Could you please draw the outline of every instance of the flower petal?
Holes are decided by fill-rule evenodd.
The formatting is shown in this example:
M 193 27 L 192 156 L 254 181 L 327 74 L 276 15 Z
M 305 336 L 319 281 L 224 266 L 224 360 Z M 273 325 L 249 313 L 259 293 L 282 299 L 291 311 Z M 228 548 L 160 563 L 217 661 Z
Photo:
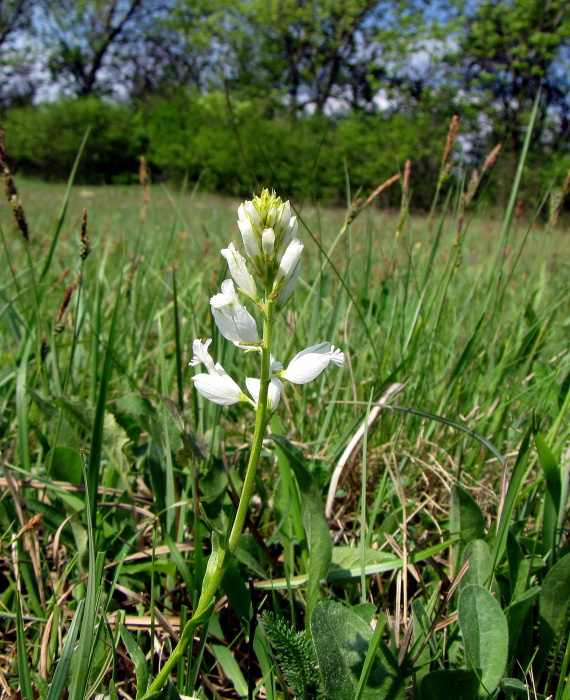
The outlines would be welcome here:
M 226 374 L 207 374 L 203 373 L 191 377 L 198 392 L 207 399 L 219 405 L 230 405 L 247 399 L 235 381 Z
M 282 385 L 278 379 L 272 378 L 268 387 L 267 408 L 273 414 L 279 405 Z M 253 398 L 256 406 L 258 401 L 260 388 L 260 379 L 256 378 L 246 378 L 246 387 Z
M 246 260 L 235 248 L 233 243 L 229 243 L 229 247 L 221 250 L 221 254 L 227 261 L 230 273 L 235 283 L 243 292 L 254 300 L 258 298 L 257 288 L 254 280 L 247 267 Z
M 309 382 L 316 378 L 328 365 L 332 361 L 341 367 L 344 363 L 344 353 L 336 349 L 327 342 L 310 347 L 302 351 L 295 356 L 288 365 L 287 369 L 280 373 L 279 376 L 295 384 L 304 384 Z
M 224 337 L 237 345 L 250 345 L 260 343 L 255 320 L 238 299 L 235 290 L 233 280 L 226 280 L 221 284 L 222 292 L 213 296 L 210 301 L 215 322 Z
M 203 363 L 206 367 L 209 374 L 215 374 L 215 369 L 214 362 L 211 356 L 208 352 L 208 349 L 212 341 L 211 339 L 207 339 L 204 343 L 200 338 L 193 341 L 193 349 L 194 355 L 192 359 L 189 363 L 190 366 L 196 366 Z

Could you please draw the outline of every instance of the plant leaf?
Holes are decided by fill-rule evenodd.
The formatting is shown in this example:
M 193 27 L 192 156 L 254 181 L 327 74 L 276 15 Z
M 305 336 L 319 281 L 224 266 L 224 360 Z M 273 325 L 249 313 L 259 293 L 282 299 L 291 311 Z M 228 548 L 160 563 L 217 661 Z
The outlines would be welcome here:
M 373 637 L 373 633 L 370 627 L 348 607 L 332 601 L 321 601 L 317 605 L 311 618 L 311 632 L 325 689 L 327 700 L 354 700 L 360 677 L 362 673 L 368 649 Z M 366 686 L 360 697 L 364 700 L 404 700 L 404 683 L 395 660 L 389 649 L 380 641 L 372 662 Z
M 460 593 L 458 604 L 458 616 L 460 628 L 463 635 L 466 658 L 466 663 L 481 671 L 482 695 L 486 697 L 490 693 L 497 687 L 502 678 L 506 666 L 508 651 L 508 628 L 506 618 L 498 602 L 488 590 L 480 585 L 472 584 L 466 586 Z

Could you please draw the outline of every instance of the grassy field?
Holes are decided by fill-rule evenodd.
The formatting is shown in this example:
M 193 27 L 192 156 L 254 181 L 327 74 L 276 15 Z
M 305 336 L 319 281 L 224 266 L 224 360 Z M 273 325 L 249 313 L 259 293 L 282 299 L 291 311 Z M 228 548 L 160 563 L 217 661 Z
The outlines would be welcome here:
M 568 220 L 549 226 L 539 200 L 491 213 L 483 198 L 461 218 L 462 196 L 459 184 L 428 216 L 384 211 L 375 200 L 347 225 L 347 211 L 295 202 L 305 249 L 297 291 L 275 329 L 275 345 L 284 363 L 304 347 L 328 340 L 345 351 L 346 366 L 303 386 L 287 385 L 266 437 L 245 534 L 225 575 L 212 618 L 178 662 L 169 687 L 144 695 L 196 606 L 211 550 L 209 528 L 225 532 L 234 515 L 253 433 L 253 412 L 242 405 L 220 406 L 204 401 L 192 387 L 192 340 L 213 338 L 212 353 L 232 377 L 255 376 L 257 358 L 240 352 L 218 335 L 208 302 L 228 273 L 219 249 L 241 241 L 235 214 L 240 201 L 153 186 L 145 203 L 140 187 L 81 188 L 17 181 L 29 228 L 29 243 L 15 227 L 6 201 L 0 207 L 4 271 L 0 284 L 0 488 L 0 682 L 6 697 L 38 698 L 246 697 L 413 698 L 550 697 L 568 700 L 570 565 L 568 537 L 568 465 L 570 386 Z M 82 210 L 88 211 L 81 249 L 92 249 L 83 261 L 80 256 Z

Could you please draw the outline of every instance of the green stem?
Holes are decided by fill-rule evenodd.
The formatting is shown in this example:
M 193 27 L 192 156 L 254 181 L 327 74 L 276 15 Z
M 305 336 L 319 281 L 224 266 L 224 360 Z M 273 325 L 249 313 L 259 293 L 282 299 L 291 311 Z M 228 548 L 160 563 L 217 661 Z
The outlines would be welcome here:
M 197 628 L 209 621 L 215 602 L 215 594 L 232 559 L 243 531 L 248 508 L 254 490 L 256 473 L 268 420 L 267 402 L 269 385 L 271 380 L 270 359 L 274 319 L 272 301 L 266 301 L 264 309 L 263 343 L 261 354 L 261 367 L 260 388 L 255 418 L 255 425 L 252 446 L 238 507 L 224 551 L 220 552 L 214 567 L 206 573 L 204 584 L 197 606 L 192 616 L 185 626 L 179 642 L 143 697 L 143 699 L 162 688 L 171 672 L 181 658 L 192 641 Z M 266 292 L 266 300 L 270 297 L 271 287 Z

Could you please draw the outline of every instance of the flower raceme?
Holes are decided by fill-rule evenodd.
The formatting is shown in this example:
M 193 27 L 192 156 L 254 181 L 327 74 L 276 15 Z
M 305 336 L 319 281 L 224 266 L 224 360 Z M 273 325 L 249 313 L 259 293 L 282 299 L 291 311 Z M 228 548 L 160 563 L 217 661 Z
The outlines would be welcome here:
M 194 638 L 196 628 L 211 618 L 217 592 L 239 544 L 246 522 L 247 512 L 255 489 L 256 477 L 269 418 L 279 405 L 283 379 L 300 385 L 317 378 L 332 363 L 342 367 L 345 355 L 327 341 L 298 352 L 285 369 L 272 355 L 274 339 L 273 329 L 277 316 L 292 296 L 300 271 L 303 243 L 297 238 L 298 226 L 297 218 L 291 215 L 291 205 L 264 189 L 260 195 L 241 204 L 238 210 L 238 226 L 242 237 L 245 254 L 239 253 L 232 242 L 220 252 L 227 262 L 230 278 L 222 282 L 221 291 L 210 299 L 213 317 L 220 332 L 224 337 L 246 352 L 258 352 L 260 356 L 260 378 L 245 378 L 245 386 L 251 398 L 242 389 L 212 357 L 208 351 L 212 341 L 193 340 L 194 356 L 189 364 L 194 367 L 203 366 L 206 371 L 197 373 L 193 378 L 196 390 L 207 399 L 217 404 L 229 405 L 245 401 L 255 408 L 255 423 L 249 457 L 235 514 L 224 536 L 212 533 L 212 550 L 202 583 L 201 592 L 191 618 L 187 621 L 176 647 L 148 688 L 145 698 L 162 689 L 171 673 Z M 263 330 L 259 334 L 255 319 L 239 299 L 238 295 L 255 304 L 263 322 Z
M 298 224 L 296 216 L 291 216 L 291 204 L 265 189 L 260 195 L 240 205 L 238 209 L 238 224 L 247 258 L 231 243 L 220 252 L 227 262 L 231 278 L 221 283 L 221 291 L 210 299 L 214 319 L 220 333 L 228 340 L 245 351 L 259 351 L 262 355 L 271 351 L 270 344 L 271 332 L 276 316 L 291 298 L 300 273 L 303 244 L 297 236 Z M 305 384 L 319 376 L 330 363 L 343 367 L 345 355 L 327 341 L 303 350 L 294 357 L 285 370 L 272 356 L 269 365 L 265 365 L 265 384 L 267 388 L 267 407 L 270 413 L 274 412 L 279 404 L 283 379 L 295 384 Z M 195 340 L 193 344 L 194 355 L 190 366 L 205 365 L 207 372 L 192 377 L 196 388 L 206 399 L 222 405 L 244 402 L 250 403 L 257 409 L 262 379 L 247 378 L 245 383 L 252 400 L 241 389 L 211 357 L 207 351 L 211 341 Z M 255 303 L 264 318 L 264 333 L 260 339 L 255 319 L 238 298 L 238 294 Z M 259 294 L 256 277 L 263 286 L 263 299 Z
M 271 379 L 268 392 L 268 409 L 272 413 L 278 408 L 281 392 L 281 378 L 295 384 L 305 384 L 317 378 L 328 366 L 331 362 L 342 367 L 345 359 L 344 354 L 328 342 L 324 342 L 300 351 L 283 371 L 281 363 L 271 359 Z M 195 366 L 201 363 L 205 365 L 208 373 L 198 374 L 193 377 L 196 389 L 208 400 L 221 405 L 228 405 L 240 402 L 246 402 L 257 406 L 260 386 L 260 380 L 256 378 L 246 378 L 246 386 L 253 399 L 249 399 L 241 390 L 238 384 L 230 378 L 220 364 L 213 361 L 207 350 L 212 341 L 209 339 L 204 342 L 199 339 L 193 342 L 194 357 L 189 365 Z

